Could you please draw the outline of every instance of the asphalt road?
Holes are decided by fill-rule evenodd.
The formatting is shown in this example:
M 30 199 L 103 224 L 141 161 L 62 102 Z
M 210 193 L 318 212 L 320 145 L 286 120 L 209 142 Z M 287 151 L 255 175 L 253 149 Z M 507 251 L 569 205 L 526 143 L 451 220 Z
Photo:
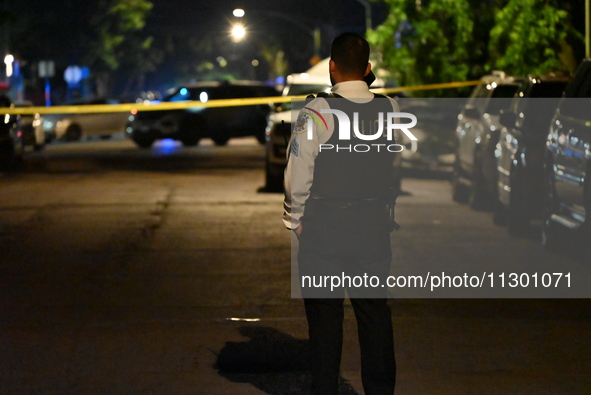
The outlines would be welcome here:
M 31 154 L 20 173 L 0 175 L 0 394 L 304 394 L 307 382 L 306 325 L 301 300 L 290 298 L 290 234 L 281 227 L 281 194 L 257 192 L 263 182 L 263 148 L 252 139 L 233 140 L 226 148 L 205 143 L 189 150 L 168 142 L 141 152 L 130 141 L 119 140 L 50 145 L 44 152 Z M 450 299 L 445 290 L 428 298 L 392 298 L 398 370 L 397 394 L 591 394 L 591 311 L 589 299 Z M 403 182 L 404 195 L 399 198 L 399 221 L 404 228 L 393 236 L 395 272 L 405 270 L 441 272 L 447 270 L 476 274 L 488 270 L 524 270 L 524 263 L 539 265 L 540 271 L 586 270 L 588 263 L 567 255 L 546 253 L 535 238 L 515 238 L 492 224 L 490 213 L 477 212 L 451 201 L 449 184 L 443 180 L 410 177 Z M 345 323 L 346 342 L 342 366 L 342 394 L 362 394 L 355 320 L 349 307 Z

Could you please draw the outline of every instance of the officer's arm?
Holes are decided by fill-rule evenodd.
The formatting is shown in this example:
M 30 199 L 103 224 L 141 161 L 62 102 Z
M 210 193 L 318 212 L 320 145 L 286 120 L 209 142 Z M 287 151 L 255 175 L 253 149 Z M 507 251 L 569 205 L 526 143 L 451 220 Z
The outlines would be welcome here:
M 312 121 L 312 134 L 309 139 L 307 128 L 308 128 L 308 119 L 311 118 L 310 112 L 304 109 L 300 113 L 292 131 L 292 134 L 288 148 L 288 161 L 285 173 L 285 192 L 283 222 L 287 228 L 293 230 L 297 229 L 300 224 L 300 220 L 304 213 L 305 204 L 310 194 L 310 189 L 313 180 L 314 166 L 315 159 L 318 154 L 318 124 Z

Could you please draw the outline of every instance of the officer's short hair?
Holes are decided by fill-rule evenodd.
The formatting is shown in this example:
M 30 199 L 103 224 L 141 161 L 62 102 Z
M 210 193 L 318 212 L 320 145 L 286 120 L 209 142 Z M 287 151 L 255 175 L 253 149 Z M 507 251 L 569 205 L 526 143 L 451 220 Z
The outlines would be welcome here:
M 335 63 L 341 72 L 345 74 L 351 74 L 363 77 L 365 73 L 369 59 L 370 48 L 368 42 L 362 37 L 354 33 L 346 32 L 336 37 L 332 43 L 331 50 L 331 58 Z

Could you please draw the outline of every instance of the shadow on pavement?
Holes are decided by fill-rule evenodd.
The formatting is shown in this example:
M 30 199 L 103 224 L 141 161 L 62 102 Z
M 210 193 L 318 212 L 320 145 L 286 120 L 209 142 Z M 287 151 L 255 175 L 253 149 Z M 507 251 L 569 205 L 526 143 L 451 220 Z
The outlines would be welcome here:
M 308 340 L 297 339 L 274 328 L 259 326 L 244 326 L 238 331 L 250 340 L 243 342 L 226 342 L 224 348 L 219 352 L 215 366 L 220 375 L 233 382 L 248 383 L 265 392 L 272 395 L 298 395 L 308 393 L 310 382 Z M 359 395 L 344 379 L 340 378 L 340 395 Z
M 246 154 L 241 155 L 238 160 L 230 156 L 201 155 L 189 153 L 183 153 L 168 156 L 158 155 L 153 155 L 149 152 L 118 152 L 117 155 L 105 153 L 94 153 L 76 156 L 54 156 L 50 158 L 31 158 L 19 169 L 19 173 L 66 174 L 77 174 L 100 173 L 111 171 L 140 171 L 162 173 L 167 173 L 193 171 L 201 169 L 263 169 L 263 159 L 256 155 Z

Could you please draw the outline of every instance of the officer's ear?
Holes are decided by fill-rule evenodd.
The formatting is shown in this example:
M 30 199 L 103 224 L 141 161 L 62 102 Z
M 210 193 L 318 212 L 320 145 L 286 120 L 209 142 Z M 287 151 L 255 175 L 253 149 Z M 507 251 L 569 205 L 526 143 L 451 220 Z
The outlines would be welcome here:
M 371 71 L 371 63 L 368 62 L 364 76 L 367 76 Z
M 335 62 L 331 59 L 329 61 L 329 73 L 331 74 L 335 72 L 336 70 L 336 66 Z

